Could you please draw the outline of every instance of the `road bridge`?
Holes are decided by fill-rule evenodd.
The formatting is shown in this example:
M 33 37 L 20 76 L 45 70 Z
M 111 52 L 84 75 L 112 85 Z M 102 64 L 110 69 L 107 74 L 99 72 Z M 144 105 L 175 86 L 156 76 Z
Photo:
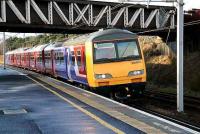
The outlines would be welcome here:
M 89 0 L 85 1 L 81 0 L 19 0 L 0 0 L 0 5 L 1 9 L 0 16 L 0 31 L 19 32 L 49 32 L 82 33 L 95 31 L 101 28 L 125 28 L 135 32 L 148 30 L 157 29 L 165 27 L 169 27 L 173 28 L 175 21 L 175 8 L 168 3 L 165 3 L 166 6 L 154 5 L 146 3 L 142 0 L 135 0 L 134 2 L 129 0 L 112 0 L 108 2 L 105 0 Z

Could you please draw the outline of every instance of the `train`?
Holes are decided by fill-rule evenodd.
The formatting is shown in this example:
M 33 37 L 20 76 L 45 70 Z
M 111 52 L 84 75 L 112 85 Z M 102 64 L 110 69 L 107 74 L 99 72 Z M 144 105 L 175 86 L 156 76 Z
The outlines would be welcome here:
M 104 30 L 100 30 L 93 33 L 81 35 L 76 37 L 73 37 L 64 41 L 45 44 L 35 46 L 31 48 L 20 48 L 6 53 L 6 65 L 13 66 L 35 71 L 41 73 L 53 76 L 57 78 L 61 78 L 67 81 L 75 83 L 91 90 L 98 91 L 102 91 L 111 94 L 114 98 L 118 98 L 120 99 L 125 98 L 128 96 L 132 96 L 137 93 L 141 93 L 145 90 L 146 80 L 146 68 L 145 63 L 144 56 L 138 41 L 138 35 L 129 31 L 120 29 L 108 29 Z

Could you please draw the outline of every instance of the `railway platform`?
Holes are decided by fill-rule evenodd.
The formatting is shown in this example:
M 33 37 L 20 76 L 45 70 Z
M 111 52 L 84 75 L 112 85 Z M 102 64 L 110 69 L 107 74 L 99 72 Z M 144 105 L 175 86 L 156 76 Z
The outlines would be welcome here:
M 158 134 L 166 133 L 183 134 L 198 133 L 198 132 L 172 122 L 150 114 L 140 110 L 136 109 L 95 94 L 49 77 L 28 71 L 18 71 L 11 69 L 4 70 L 1 66 L 0 69 L 0 133 L 13 133 L 22 134 L 31 133 L 38 134 L 36 133 L 61 134 L 75 134 L 82 133 L 91 134 L 95 133 L 104 134 L 120 133 L 122 134 L 126 133 L 135 134 L 147 133 Z

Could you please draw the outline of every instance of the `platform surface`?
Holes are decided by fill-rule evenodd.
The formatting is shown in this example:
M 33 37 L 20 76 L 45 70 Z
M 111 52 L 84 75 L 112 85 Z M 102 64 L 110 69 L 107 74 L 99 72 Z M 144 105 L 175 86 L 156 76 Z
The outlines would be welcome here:
M 36 133 L 61 134 L 85 134 L 91 134 L 95 133 L 104 134 L 110 134 L 115 133 L 114 131 L 90 116 L 84 113 L 78 109 L 47 90 L 22 74 L 15 71 L 9 69 L 5 70 L 0 68 L 0 127 L 0 133 L 4 133 L 17 134 L 31 133 L 38 134 Z M 119 128 L 127 133 L 143 133 L 143 132 L 124 123 L 105 114 L 92 108 L 85 104 L 80 102 L 76 102 L 80 107 L 89 109 L 95 113 L 100 117 L 105 119 L 106 123 L 107 122 L 116 128 Z M 72 98 L 67 98 L 73 101 L 78 101 Z
M 137 134 L 142 133 L 166 133 L 183 134 L 196 133 L 196 132 L 161 119 L 134 109 L 101 97 L 80 89 L 58 81 L 48 77 L 38 75 L 36 80 L 32 79 L 24 73 L 18 72 L 14 70 L 8 69 L 5 70 L 0 67 L 0 125 L 1 123 L 0 133 L 17 133 L 21 134 L 26 133 L 32 133 L 65 134 L 89 134 L 98 133 L 102 134 L 123 133 Z M 44 83 L 48 83 L 48 85 Z

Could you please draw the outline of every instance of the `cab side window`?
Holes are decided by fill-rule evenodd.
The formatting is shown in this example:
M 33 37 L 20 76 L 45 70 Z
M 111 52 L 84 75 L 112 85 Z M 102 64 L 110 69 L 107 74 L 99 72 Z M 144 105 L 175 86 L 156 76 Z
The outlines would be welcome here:
M 41 64 L 42 60 L 42 53 L 39 53 L 39 61 Z

